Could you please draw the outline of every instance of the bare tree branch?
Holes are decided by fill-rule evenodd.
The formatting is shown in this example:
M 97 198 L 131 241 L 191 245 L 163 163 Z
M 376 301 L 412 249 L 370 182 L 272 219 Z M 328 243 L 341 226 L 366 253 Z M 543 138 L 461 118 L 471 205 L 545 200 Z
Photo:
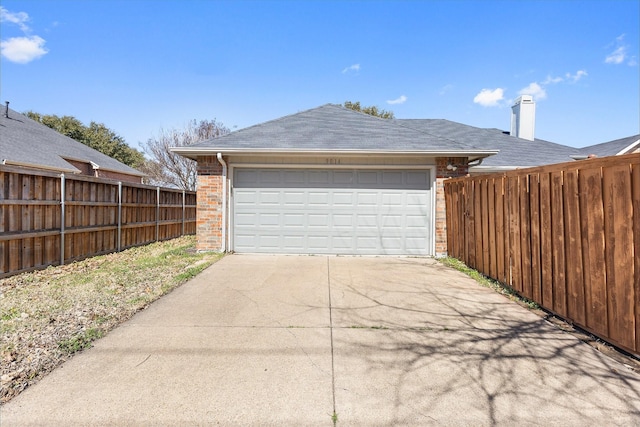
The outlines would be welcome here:
M 148 174 L 150 179 L 149 184 L 172 187 L 176 187 L 191 191 L 196 190 L 197 180 L 197 166 L 195 161 L 188 159 L 170 151 L 171 147 L 183 147 L 218 137 L 229 133 L 230 129 L 215 120 L 203 120 L 199 122 L 195 120 L 189 121 L 184 129 L 180 130 L 174 129 L 168 130 L 160 129 L 158 136 L 150 139 L 144 144 L 144 151 L 148 158 L 141 170 Z

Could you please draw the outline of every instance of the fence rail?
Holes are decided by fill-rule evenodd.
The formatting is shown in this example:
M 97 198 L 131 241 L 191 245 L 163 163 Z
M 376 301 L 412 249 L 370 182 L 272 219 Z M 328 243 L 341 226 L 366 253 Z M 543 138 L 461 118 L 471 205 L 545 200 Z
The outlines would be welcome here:
M 59 174 L 7 166 L 0 166 L 0 278 L 52 265 L 58 265 L 96 255 L 119 251 L 126 248 L 195 233 L 196 227 L 196 193 L 123 182 L 85 176 Z
M 545 308 L 604 339 L 635 354 L 640 354 L 640 153 L 512 171 L 506 173 L 453 179 L 445 182 L 448 254 L 461 260 L 471 267 L 507 285 Z

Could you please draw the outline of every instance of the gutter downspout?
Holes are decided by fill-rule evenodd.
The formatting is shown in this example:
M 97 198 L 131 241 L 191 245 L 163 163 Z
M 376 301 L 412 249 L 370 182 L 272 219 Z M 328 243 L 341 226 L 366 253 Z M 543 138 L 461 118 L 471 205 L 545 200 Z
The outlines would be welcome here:
M 226 224 L 227 220 L 226 216 L 227 194 L 226 184 L 227 180 L 227 164 L 222 157 L 222 153 L 218 152 L 217 157 L 218 162 L 222 165 L 223 170 L 222 171 L 223 182 L 222 183 L 222 229 L 222 235 L 221 252 L 226 252 Z

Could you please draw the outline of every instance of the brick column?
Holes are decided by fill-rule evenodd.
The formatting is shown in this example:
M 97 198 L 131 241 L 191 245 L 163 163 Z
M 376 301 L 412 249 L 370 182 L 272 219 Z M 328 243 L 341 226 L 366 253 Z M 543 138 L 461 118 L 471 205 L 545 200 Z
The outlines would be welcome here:
M 435 245 L 435 257 L 442 257 L 447 256 L 447 240 L 446 217 L 446 206 L 444 190 L 444 179 L 468 175 L 468 161 L 466 157 L 445 157 L 443 158 L 436 158 L 436 192 Z M 456 168 L 454 170 L 446 168 L 449 164 Z
M 198 179 L 197 190 L 197 200 L 196 233 L 197 238 L 196 249 L 199 251 L 220 251 L 222 247 L 222 189 L 223 185 L 222 166 L 214 155 L 198 157 L 197 166 Z

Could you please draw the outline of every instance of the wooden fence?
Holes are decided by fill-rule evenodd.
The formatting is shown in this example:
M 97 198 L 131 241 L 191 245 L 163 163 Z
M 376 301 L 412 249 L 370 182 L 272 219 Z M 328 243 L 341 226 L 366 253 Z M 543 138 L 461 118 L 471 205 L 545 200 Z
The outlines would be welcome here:
M 192 192 L 127 183 L 85 176 L 58 174 L 0 165 L 0 278 L 48 266 L 63 264 L 88 257 L 117 251 L 135 246 L 195 233 L 196 194 Z
M 640 354 L 640 153 L 596 159 L 592 159 L 496 174 L 453 179 L 445 181 L 448 253 L 478 271 L 507 285 L 544 308 L 612 343 L 633 353 Z

